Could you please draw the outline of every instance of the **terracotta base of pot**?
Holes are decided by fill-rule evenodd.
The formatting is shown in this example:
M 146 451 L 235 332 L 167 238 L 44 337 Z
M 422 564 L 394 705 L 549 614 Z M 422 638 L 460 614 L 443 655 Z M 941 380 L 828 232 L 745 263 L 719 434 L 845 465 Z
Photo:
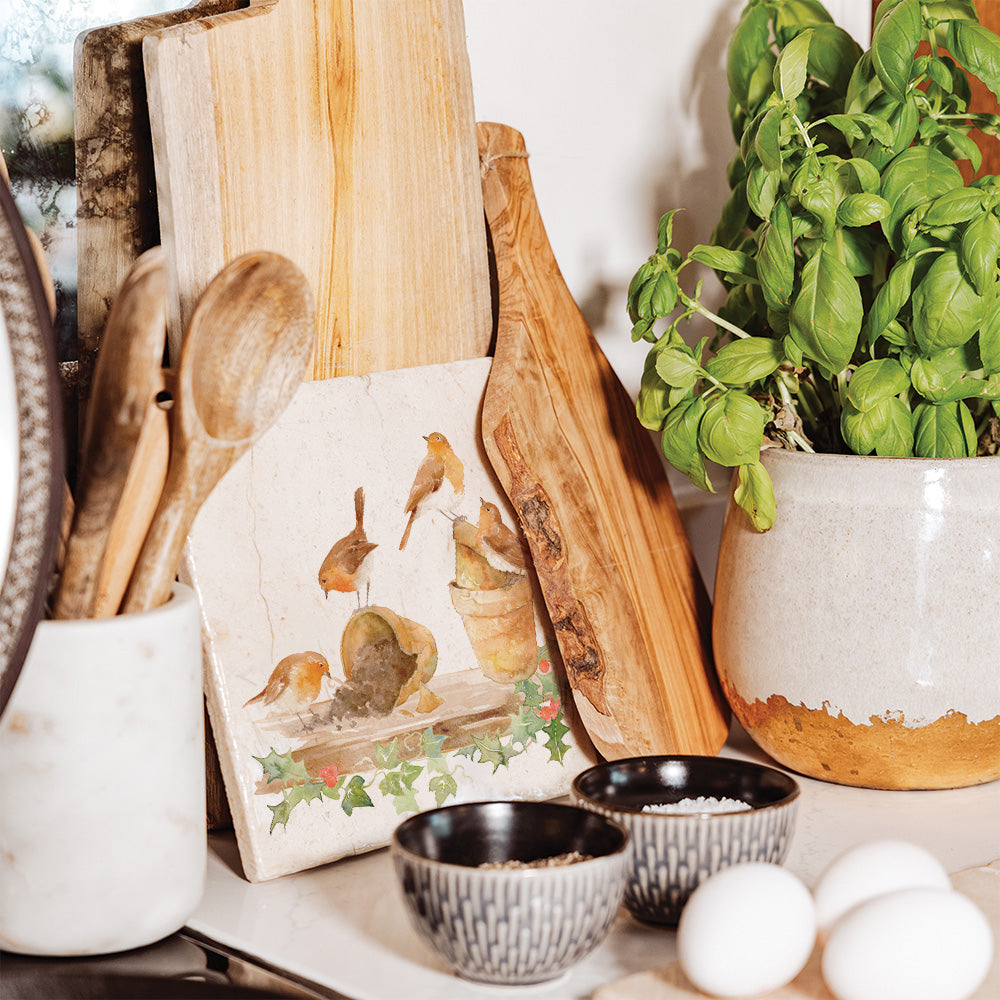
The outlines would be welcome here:
M 791 703 L 778 694 L 749 704 L 724 683 L 725 693 L 738 720 L 758 745 L 781 764 L 807 776 L 847 785 L 887 789 L 934 789 L 963 787 L 984 783 L 1000 778 L 1000 716 L 973 725 L 964 714 L 952 712 L 930 724 L 916 728 L 907 727 L 902 719 L 888 721 L 874 717 L 868 725 L 858 725 L 841 716 Z

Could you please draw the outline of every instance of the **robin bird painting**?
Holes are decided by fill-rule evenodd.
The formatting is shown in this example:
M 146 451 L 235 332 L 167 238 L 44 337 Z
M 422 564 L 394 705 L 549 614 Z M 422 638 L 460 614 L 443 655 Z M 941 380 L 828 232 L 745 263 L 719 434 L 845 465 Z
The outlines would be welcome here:
M 437 431 L 423 437 L 427 444 L 427 452 L 418 468 L 404 508 L 409 517 L 399 545 L 400 552 L 405 548 L 414 522 L 417 516 L 430 509 L 441 509 L 444 498 L 441 492 L 444 483 L 448 481 L 455 496 L 460 496 L 464 491 L 464 468 L 462 462 L 455 454 L 445 436 Z
M 494 569 L 521 574 L 526 572 L 527 559 L 520 539 L 517 534 L 503 523 L 501 513 L 497 505 L 480 498 L 481 507 L 476 532 L 476 545 Z
M 331 678 L 328 660 L 322 654 L 312 651 L 290 654 L 280 661 L 272 672 L 263 690 L 246 702 L 244 708 L 256 703 L 261 703 L 276 712 L 299 714 L 303 710 L 310 709 L 319 696 L 323 677 Z
M 324 559 L 318 574 L 318 582 L 327 598 L 331 589 L 343 593 L 357 593 L 360 608 L 360 586 L 365 585 L 367 605 L 370 585 L 371 554 L 378 544 L 368 541 L 363 525 L 365 496 L 363 488 L 359 486 L 354 495 L 356 522 L 354 529 L 343 537 L 336 541 Z

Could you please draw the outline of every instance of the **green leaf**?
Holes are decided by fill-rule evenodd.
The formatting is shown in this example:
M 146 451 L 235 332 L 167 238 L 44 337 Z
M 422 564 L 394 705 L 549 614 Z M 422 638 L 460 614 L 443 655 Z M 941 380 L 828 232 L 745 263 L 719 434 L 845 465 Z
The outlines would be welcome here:
M 790 41 L 779 54 L 773 73 L 774 88 L 780 98 L 786 101 L 794 101 L 805 88 L 812 30 L 803 31 Z
M 760 532 L 767 531 L 773 526 L 776 513 L 776 506 L 772 483 L 769 475 L 759 460 L 755 462 L 739 465 L 737 472 L 737 482 L 734 492 L 734 500 L 745 513 L 753 527 Z
M 990 376 L 1000 374 L 1000 296 L 995 295 L 991 299 L 979 331 L 979 352 L 984 372 Z
M 699 426 L 698 443 L 703 454 L 710 460 L 729 467 L 755 462 L 761 446 L 767 418 L 766 412 L 754 399 L 737 390 L 729 390 L 713 398 L 708 404 Z
M 659 255 L 665 255 L 670 247 L 672 240 L 673 218 L 680 209 L 674 209 L 663 214 L 659 221 L 657 231 L 657 251 Z
M 749 171 L 747 181 L 747 198 L 750 209 L 761 219 L 769 218 L 775 204 L 781 181 L 780 173 L 776 171 L 767 171 L 759 161 Z
M 866 362 L 857 368 L 849 380 L 846 397 L 848 402 L 860 412 L 870 410 L 887 398 L 897 396 L 908 389 L 910 381 L 900 362 L 893 358 L 885 358 Z
M 770 41 L 769 12 L 765 6 L 755 6 L 745 10 L 730 39 L 727 52 L 726 70 L 729 88 L 743 107 L 750 107 L 749 94 L 750 80 L 764 52 L 768 49 Z
M 991 212 L 969 222 L 962 235 L 960 250 L 961 263 L 975 288 L 982 296 L 992 291 L 996 283 L 998 274 L 998 258 L 1000 258 L 1000 222 Z
M 856 177 L 862 193 L 879 193 L 881 186 L 881 175 L 878 169 L 868 161 L 857 157 L 846 160 L 845 167 L 850 169 Z
M 841 413 L 841 432 L 847 445 L 852 452 L 859 455 L 867 455 L 874 452 L 885 457 L 911 455 L 913 434 L 910 412 L 904 402 L 894 396 L 882 399 L 870 409 L 862 411 L 847 402 Z
M 914 337 L 923 354 L 932 354 L 945 348 L 963 345 L 976 333 L 983 318 L 985 307 L 984 299 L 965 278 L 959 263 L 958 253 L 947 251 L 938 256 L 914 290 L 912 298 L 913 324 Z
M 859 193 L 846 196 L 837 207 L 836 219 L 839 225 L 847 227 L 862 227 L 881 220 L 887 214 L 889 206 L 885 200 L 876 194 Z
M 272 747 L 268 755 L 264 757 L 253 757 L 261 764 L 265 782 L 279 781 L 285 783 L 309 782 L 313 780 L 302 763 L 293 759 L 291 751 L 281 755 Z
M 973 0 L 930 0 L 924 4 L 928 17 L 939 22 L 960 19 L 978 21 L 978 17 Z
M 934 458 L 966 457 L 975 454 L 976 446 L 973 429 L 971 451 L 967 426 L 969 419 L 968 410 L 962 402 L 939 404 L 927 403 L 919 404 L 914 411 L 915 428 L 914 443 L 914 453 L 917 457 Z
M 909 301 L 916 261 L 913 257 L 897 261 L 889 273 L 886 282 L 881 286 L 869 311 L 867 319 L 869 341 L 873 342 L 883 335 L 887 328 L 897 317 L 904 306 Z
M 398 753 L 398 738 L 394 738 L 389 744 L 376 744 L 376 768 L 384 770 L 391 770 L 397 767 L 400 763 L 400 759 Z
M 809 49 L 808 70 L 814 77 L 827 83 L 834 93 L 841 95 L 846 93 L 854 68 L 862 53 L 861 48 L 850 34 L 833 23 L 816 25 L 812 30 L 813 34 Z
M 990 89 L 1000 101 L 1000 40 L 995 33 L 983 25 L 968 20 L 954 20 L 949 23 L 946 39 L 946 47 L 956 60 Z
M 801 288 L 792 305 L 790 316 L 790 333 L 805 355 L 819 363 L 826 371 L 836 374 L 847 366 L 856 346 L 863 317 L 861 294 L 856 281 L 842 262 L 828 249 L 822 249 L 805 264 L 802 273 Z
M 737 339 L 721 348 L 715 357 L 706 362 L 705 369 L 708 374 L 729 386 L 742 386 L 765 378 L 774 372 L 784 360 L 780 342 L 771 338 L 759 337 Z
M 780 135 L 782 116 L 781 108 L 773 107 L 767 111 L 758 128 L 754 140 L 754 149 L 763 167 L 769 171 L 778 171 L 781 166 Z
M 904 228 L 907 217 L 919 206 L 927 205 L 950 190 L 963 187 L 962 175 L 953 162 L 937 150 L 924 146 L 916 146 L 905 150 L 894 158 L 884 171 L 881 195 L 889 203 L 889 213 L 880 223 L 893 251 L 901 256 L 905 251 Z
M 699 448 L 699 426 L 706 410 L 706 403 L 703 397 L 698 396 L 677 405 L 666 415 L 661 436 L 661 447 L 668 462 L 700 488 L 708 492 L 715 492 L 706 472 L 704 459 Z
M 1000 399 L 1000 384 L 975 377 L 964 370 L 953 366 L 947 351 L 933 357 L 916 359 L 911 367 L 910 376 L 914 387 L 927 401 L 938 404 L 974 398 L 993 399 Z
M 646 357 L 636 404 L 636 414 L 641 425 L 650 430 L 659 431 L 669 406 L 670 388 L 662 379 L 656 370 L 657 351 L 651 350 Z
M 509 760 L 517 754 L 511 747 L 503 745 L 498 737 L 494 736 L 483 738 L 473 735 L 473 742 L 478 752 L 481 761 L 493 765 L 493 774 L 502 766 L 509 766 Z
M 689 255 L 691 260 L 727 274 L 755 277 L 756 273 L 752 258 L 747 253 L 732 250 L 719 246 L 698 245 L 693 248 Z
M 360 775 L 354 775 L 345 787 L 341 808 L 349 817 L 355 808 L 373 807 L 373 803 L 364 786 L 364 778 Z
M 267 805 L 273 816 L 268 833 L 273 833 L 276 826 L 280 824 L 286 827 L 292 810 L 297 805 L 302 802 L 310 803 L 317 799 L 322 799 L 325 786 L 322 782 L 299 784 L 283 790 L 282 795 L 282 801 L 276 805 Z
M 895 100 L 902 102 L 906 96 L 910 80 L 913 58 L 922 35 L 922 23 L 919 0 L 901 0 L 878 24 L 873 33 L 871 49 L 873 67 L 884 88 Z
M 757 263 L 757 271 L 766 302 L 773 309 L 787 311 L 795 280 L 795 261 L 792 234 L 792 222 L 790 210 L 786 201 L 782 200 L 776 203 L 770 219 L 762 228 L 760 235 L 760 251 Z
M 453 776 L 449 774 L 436 774 L 428 781 L 428 789 L 434 794 L 436 806 L 441 807 L 448 799 L 457 795 L 458 789 L 457 782 Z
M 981 189 L 961 187 L 947 191 L 932 201 L 923 219 L 923 223 L 928 226 L 952 225 L 972 220 L 983 213 L 984 201 L 984 193 Z
M 699 363 L 686 349 L 669 347 L 656 352 L 655 365 L 656 372 L 665 383 L 670 386 L 687 390 L 693 389 L 702 372 Z
M 543 728 L 546 735 L 545 746 L 549 753 L 549 761 L 562 764 L 570 748 L 564 738 L 569 732 L 569 727 L 564 723 L 561 712 Z

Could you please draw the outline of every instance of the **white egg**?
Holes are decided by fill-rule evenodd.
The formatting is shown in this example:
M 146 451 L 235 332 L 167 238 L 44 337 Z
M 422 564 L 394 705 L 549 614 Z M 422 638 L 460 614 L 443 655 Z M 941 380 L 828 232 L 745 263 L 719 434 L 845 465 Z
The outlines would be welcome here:
M 965 896 L 952 890 L 920 888 L 900 890 L 866 901 L 845 914 L 832 928 L 822 956 L 822 977 L 837 1000 L 967 1000 L 986 977 L 992 961 L 993 937 L 988 921 L 975 904 Z
M 824 939 L 835 922 L 851 908 L 867 900 L 886 893 L 907 888 L 928 888 L 947 889 L 951 888 L 948 874 L 934 855 L 914 843 L 896 839 L 879 839 L 865 842 L 847 850 L 832 861 L 820 876 L 813 891 L 820 938 Z
M 679 962 L 690 982 L 703 992 L 719 997 L 747 997 L 763 994 L 787 984 L 802 970 L 812 951 L 817 930 L 811 893 L 795 875 L 778 865 L 757 862 L 734 865 L 711 876 L 697 887 L 682 911 L 677 930 L 677 949 Z

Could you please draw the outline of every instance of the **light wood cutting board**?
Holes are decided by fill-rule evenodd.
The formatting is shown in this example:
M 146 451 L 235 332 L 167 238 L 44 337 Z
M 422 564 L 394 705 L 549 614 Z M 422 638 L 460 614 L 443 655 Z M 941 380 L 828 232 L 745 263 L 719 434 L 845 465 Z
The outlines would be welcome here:
M 487 454 L 522 523 L 579 712 L 596 747 L 608 758 L 667 753 L 716 754 L 726 740 L 729 715 L 715 679 L 710 640 L 711 607 L 653 439 L 638 423 L 632 403 L 593 336 L 564 283 L 547 239 L 532 188 L 523 138 L 509 126 L 478 124 L 484 204 L 497 260 L 499 312 L 495 358 L 483 405 L 482 432 Z
M 317 339 L 311 375 L 321 378 L 480 357 L 487 353 L 492 327 L 485 230 L 480 193 L 470 74 L 461 0 L 364 0 L 278 0 L 156 31 L 143 42 L 162 241 L 177 268 L 168 338 L 173 346 L 207 280 L 235 255 L 252 250 L 274 250 L 294 260 L 310 278 L 317 304 Z
M 145 34 L 180 23 L 248 6 L 249 0 L 203 0 L 182 9 L 93 28 L 77 37 L 74 54 L 74 122 L 76 161 L 78 274 L 78 333 L 82 359 L 88 363 L 98 348 L 111 305 L 127 273 L 141 254 L 160 243 L 152 150 L 141 48 Z

